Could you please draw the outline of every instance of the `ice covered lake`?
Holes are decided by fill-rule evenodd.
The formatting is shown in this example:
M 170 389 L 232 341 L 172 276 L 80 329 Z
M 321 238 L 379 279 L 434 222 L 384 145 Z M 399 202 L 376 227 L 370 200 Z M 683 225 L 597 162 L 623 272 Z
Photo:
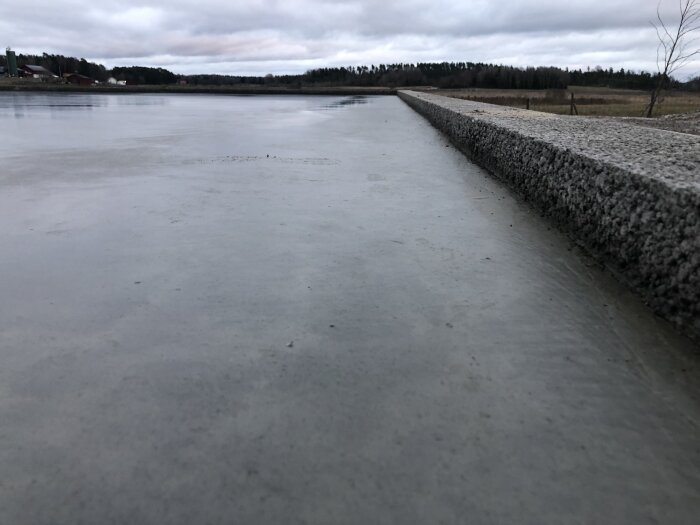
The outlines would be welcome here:
M 0 93 L 0 523 L 464 523 L 565 523 L 570 515 L 587 522 L 687 522 L 700 513 L 698 376 L 689 344 L 480 168 L 473 165 L 396 97 L 203 96 Z

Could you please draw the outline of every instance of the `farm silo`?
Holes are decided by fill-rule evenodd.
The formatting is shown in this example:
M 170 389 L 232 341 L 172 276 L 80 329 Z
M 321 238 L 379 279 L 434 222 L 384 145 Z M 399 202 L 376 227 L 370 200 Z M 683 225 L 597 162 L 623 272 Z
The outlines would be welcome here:
M 6 50 L 6 54 L 8 74 L 11 76 L 16 77 L 18 73 L 17 70 L 17 64 L 15 52 L 8 47 Z

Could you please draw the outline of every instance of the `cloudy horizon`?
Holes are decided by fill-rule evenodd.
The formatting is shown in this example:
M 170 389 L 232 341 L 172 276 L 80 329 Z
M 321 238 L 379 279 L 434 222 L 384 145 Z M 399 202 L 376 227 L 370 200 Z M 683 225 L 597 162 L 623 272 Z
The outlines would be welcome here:
M 109 67 L 132 65 L 163 67 L 181 74 L 212 73 L 239 75 L 293 74 L 320 67 L 398 63 L 468 61 L 520 66 L 553 66 L 579 68 L 595 67 L 655 71 L 657 40 L 650 22 L 656 15 L 657 0 L 612 0 L 605 2 L 534 0 L 506 0 L 496 3 L 483 0 L 412 0 L 375 2 L 367 0 L 240 0 L 231 5 L 221 0 L 201 0 L 195 3 L 184 0 L 102 0 L 97 6 L 86 0 L 0 0 L 4 12 L 13 14 L 0 20 L 1 44 L 26 54 L 52 53 L 86 58 Z M 677 19 L 677 2 L 665 0 L 660 7 L 664 19 L 672 23 Z M 684 79 L 700 75 L 700 59 L 680 70 L 676 77 Z

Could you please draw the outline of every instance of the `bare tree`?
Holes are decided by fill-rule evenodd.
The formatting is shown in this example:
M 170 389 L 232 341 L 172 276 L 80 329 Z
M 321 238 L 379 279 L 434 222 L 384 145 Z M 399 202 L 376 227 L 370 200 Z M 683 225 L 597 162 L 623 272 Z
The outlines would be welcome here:
M 663 20 L 660 13 L 660 3 L 657 7 L 657 21 L 652 23 L 657 35 L 659 42 L 657 49 L 657 66 L 659 74 L 656 86 L 652 92 L 650 102 L 646 109 L 646 117 L 651 117 L 654 108 L 661 92 L 673 73 L 684 65 L 693 57 L 700 54 L 700 48 L 691 34 L 700 29 L 700 3 L 696 0 L 679 0 L 679 11 L 680 17 L 677 27 L 667 25 Z

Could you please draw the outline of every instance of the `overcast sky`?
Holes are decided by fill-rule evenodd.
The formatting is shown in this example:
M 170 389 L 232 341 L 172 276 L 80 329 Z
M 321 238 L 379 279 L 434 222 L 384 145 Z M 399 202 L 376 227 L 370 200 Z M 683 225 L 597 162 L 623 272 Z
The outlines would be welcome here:
M 46 52 L 87 58 L 112 67 L 118 65 L 162 66 L 179 73 L 214 73 L 237 74 L 298 73 L 315 67 L 424 61 L 476 61 L 523 66 L 551 65 L 577 67 L 595 66 L 655 70 L 656 37 L 649 23 L 655 16 L 658 0 L 200 0 L 0 0 L 0 43 L 22 53 Z M 677 0 L 663 0 L 662 13 L 669 22 L 677 18 Z M 678 77 L 700 76 L 700 60 L 686 66 Z

